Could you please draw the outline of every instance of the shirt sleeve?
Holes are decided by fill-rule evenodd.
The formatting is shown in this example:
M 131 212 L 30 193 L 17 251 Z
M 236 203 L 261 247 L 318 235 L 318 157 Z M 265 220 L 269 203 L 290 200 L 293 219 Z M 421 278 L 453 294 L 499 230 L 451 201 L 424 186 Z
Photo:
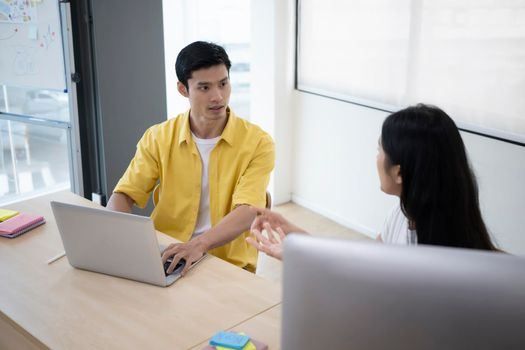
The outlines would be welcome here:
M 269 135 L 264 135 L 258 145 L 253 157 L 245 171 L 238 182 L 234 190 L 232 203 L 234 207 L 243 204 L 247 204 L 260 207 L 264 207 L 266 202 L 266 189 L 268 185 L 271 171 L 273 170 L 275 161 L 275 147 L 273 141 Z
M 141 208 L 145 207 L 149 198 L 149 194 L 153 189 L 159 177 L 159 148 L 155 140 L 155 126 L 146 131 L 137 145 L 136 152 L 127 169 L 115 187 L 114 192 L 121 192 L 126 194 L 133 199 L 137 206 Z

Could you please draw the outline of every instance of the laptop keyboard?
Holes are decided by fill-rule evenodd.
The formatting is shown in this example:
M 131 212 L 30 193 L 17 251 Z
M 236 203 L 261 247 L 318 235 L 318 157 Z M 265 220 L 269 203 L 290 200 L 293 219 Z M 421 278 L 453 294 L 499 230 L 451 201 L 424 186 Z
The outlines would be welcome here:
M 171 274 L 180 272 L 185 265 L 185 260 L 183 259 L 181 259 L 177 264 L 175 268 Z M 166 276 L 170 275 L 167 271 L 169 267 L 173 260 L 174 259 L 170 258 L 164 263 L 164 269 Z

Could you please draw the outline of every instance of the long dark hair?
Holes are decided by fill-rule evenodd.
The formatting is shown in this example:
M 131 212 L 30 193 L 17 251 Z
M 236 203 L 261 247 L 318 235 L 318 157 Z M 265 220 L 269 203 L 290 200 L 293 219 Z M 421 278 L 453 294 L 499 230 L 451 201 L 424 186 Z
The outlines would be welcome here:
M 387 117 L 382 126 L 381 143 L 386 156 L 386 166 L 399 165 L 402 179 L 402 189 L 400 198 L 401 208 L 411 225 L 415 226 L 418 243 L 425 244 L 492 250 L 497 250 L 491 241 L 480 212 L 477 182 L 468 161 L 463 141 L 453 120 L 442 110 L 433 106 L 419 104 L 394 113 Z

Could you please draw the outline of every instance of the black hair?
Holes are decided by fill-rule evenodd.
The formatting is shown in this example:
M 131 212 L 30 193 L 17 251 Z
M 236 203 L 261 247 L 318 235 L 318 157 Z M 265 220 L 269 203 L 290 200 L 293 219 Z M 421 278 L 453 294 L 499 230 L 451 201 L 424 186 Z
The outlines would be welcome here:
M 188 89 L 188 81 L 192 76 L 192 72 L 204 68 L 208 68 L 217 65 L 224 64 L 229 74 L 231 63 L 227 54 L 223 47 L 213 43 L 201 41 L 196 41 L 183 48 L 179 53 L 176 60 L 175 67 L 178 80 Z
M 461 136 L 453 120 L 442 110 L 434 106 L 419 104 L 396 112 L 387 117 L 382 126 L 381 142 L 386 158 L 386 166 L 399 165 L 402 181 L 400 201 L 402 210 L 411 225 L 415 226 L 418 243 L 425 244 L 491 250 L 497 250 L 491 240 L 480 211 L 477 183 L 469 163 Z

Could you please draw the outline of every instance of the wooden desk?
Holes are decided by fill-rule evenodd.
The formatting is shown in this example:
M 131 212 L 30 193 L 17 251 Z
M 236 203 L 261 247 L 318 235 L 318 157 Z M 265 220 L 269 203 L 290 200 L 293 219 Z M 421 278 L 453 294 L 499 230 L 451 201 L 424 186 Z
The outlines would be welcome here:
M 269 350 L 276 350 L 280 349 L 281 327 L 281 315 L 282 309 L 281 304 L 279 304 L 227 330 L 239 332 L 243 332 L 258 340 L 262 341 L 268 345 Z M 209 343 L 209 339 L 194 347 L 190 350 L 200 350 Z
M 96 207 L 96 204 L 68 192 L 59 192 L 54 194 L 10 205 L 10 209 L 41 214 L 46 218 L 47 223 L 15 239 L 0 238 L 0 348 L 38 348 L 69 349 L 92 348 L 103 349 L 156 348 L 187 349 L 196 346 L 212 336 L 218 330 L 230 329 L 279 304 L 281 299 L 280 286 L 236 267 L 220 259 L 210 256 L 192 270 L 188 275 L 169 287 L 164 288 L 72 268 L 65 257 L 49 266 L 46 261 L 64 249 L 48 201 L 54 200 Z M 166 244 L 174 240 L 168 236 L 158 233 L 159 243 Z M 254 337 L 267 341 L 254 333 Z

